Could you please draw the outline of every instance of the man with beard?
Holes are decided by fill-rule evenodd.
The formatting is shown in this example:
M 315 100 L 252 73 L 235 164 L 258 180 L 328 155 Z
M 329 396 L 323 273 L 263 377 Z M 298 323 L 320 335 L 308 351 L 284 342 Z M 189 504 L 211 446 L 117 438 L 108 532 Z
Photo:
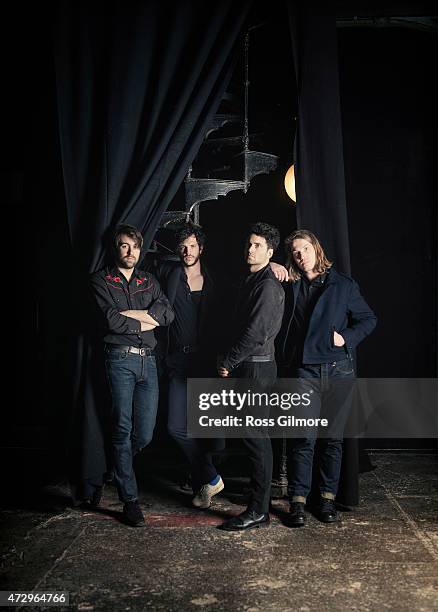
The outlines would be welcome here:
M 168 430 L 183 452 L 190 466 L 191 480 L 194 496 L 192 502 L 195 507 L 206 508 L 210 506 L 212 498 L 224 488 L 224 484 L 213 463 L 212 454 L 225 448 L 223 440 L 194 439 L 187 436 L 187 377 L 213 377 L 215 373 L 218 325 L 217 315 L 219 291 L 217 279 L 213 279 L 201 257 L 205 242 L 205 236 L 200 226 L 189 223 L 176 232 L 176 250 L 181 263 L 165 262 L 158 267 L 157 276 L 175 312 L 175 320 L 168 329 L 165 340 L 167 356 L 166 360 L 168 372 Z
M 153 352 L 156 345 L 154 330 L 159 326 L 168 326 L 174 317 L 172 309 L 158 282 L 151 274 L 144 272 L 136 267 L 140 257 L 143 239 L 139 231 L 131 225 L 120 225 L 115 231 L 113 242 L 115 264 L 92 274 L 91 287 L 104 327 L 105 366 L 112 399 L 111 442 L 114 478 L 120 500 L 124 503 L 123 512 L 125 522 L 134 527 L 144 526 L 144 517 L 138 501 L 138 491 L 133 465 L 133 456 L 151 441 L 155 424 L 158 401 L 158 385 L 155 359 Z
M 219 360 L 218 374 L 223 377 L 233 376 L 252 380 L 258 390 L 268 390 L 275 382 L 277 373 L 274 352 L 274 340 L 280 328 L 284 309 L 284 290 L 271 269 L 270 260 L 279 243 L 280 237 L 277 229 L 265 223 L 256 223 L 251 227 L 246 245 L 246 261 L 250 270 L 240 288 L 237 299 L 229 349 Z M 220 526 L 223 530 L 240 531 L 269 525 L 269 509 L 272 472 L 272 451 L 271 442 L 267 434 L 262 437 L 243 438 L 243 442 L 248 452 L 251 465 L 250 497 L 247 509 L 243 513 L 228 520 Z

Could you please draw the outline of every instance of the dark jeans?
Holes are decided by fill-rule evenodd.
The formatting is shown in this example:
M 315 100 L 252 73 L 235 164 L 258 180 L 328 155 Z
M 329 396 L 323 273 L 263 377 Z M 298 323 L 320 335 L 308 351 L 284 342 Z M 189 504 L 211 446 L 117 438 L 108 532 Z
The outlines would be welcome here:
M 111 438 L 114 469 L 114 478 L 120 500 L 124 503 L 138 499 L 138 491 L 133 466 L 133 456 L 148 444 L 152 439 L 156 418 L 158 399 L 158 384 L 155 357 L 132 354 L 107 345 L 105 349 L 105 361 L 107 377 L 112 398 L 112 434 Z
M 188 437 L 187 432 L 187 377 L 195 377 L 200 370 L 199 363 L 200 356 L 195 353 L 188 354 L 180 353 L 173 353 L 168 356 L 167 361 L 169 380 L 168 403 L 168 429 L 169 433 L 179 446 L 186 457 L 190 467 L 192 485 L 194 493 L 217 476 L 217 471 L 213 463 L 212 454 L 223 450 L 225 446 L 223 439 L 197 439 Z
M 267 431 L 265 437 L 257 438 L 243 438 L 242 441 L 248 453 L 251 468 L 250 479 L 250 498 L 248 504 L 248 509 L 254 510 L 258 513 L 265 513 L 269 512 L 271 482 L 272 478 L 273 461 L 271 441 Z M 253 390 L 256 389 L 267 391 L 275 384 L 277 372 L 276 364 L 273 360 L 272 362 L 261 362 L 257 363 L 247 362 L 242 363 L 233 372 L 233 377 L 252 379 L 256 383 Z
M 312 389 L 313 399 L 308 417 L 316 418 L 320 416 L 328 418 L 330 428 L 329 437 L 319 438 L 319 450 L 317 470 L 319 481 L 319 493 L 329 493 L 334 499 L 338 489 L 342 456 L 342 436 L 349 413 L 351 398 L 355 377 L 353 360 L 348 358 L 335 362 L 313 365 L 304 365 L 296 370 L 293 375 L 300 379 L 300 385 L 308 390 Z M 288 492 L 290 501 L 295 496 L 307 497 L 311 489 L 314 451 L 317 437 L 317 430 L 313 429 L 306 438 L 290 439 L 288 458 Z

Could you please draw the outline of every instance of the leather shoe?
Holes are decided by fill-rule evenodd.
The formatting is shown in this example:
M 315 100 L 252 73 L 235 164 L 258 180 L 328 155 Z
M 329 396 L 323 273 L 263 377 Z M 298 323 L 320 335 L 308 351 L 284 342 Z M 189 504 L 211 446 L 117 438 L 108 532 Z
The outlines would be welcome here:
M 321 503 L 319 510 L 319 518 L 321 522 L 328 523 L 332 523 L 338 521 L 338 515 L 335 507 L 335 503 L 333 499 L 322 498 Z
M 231 518 L 218 527 L 221 529 L 228 531 L 239 531 L 256 528 L 269 526 L 270 520 L 268 513 L 258 513 L 253 510 L 246 510 L 239 515 Z
M 300 502 L 291 502 L 290 507 L 290 512 L 286 520 L 288 526 L 295 527 L 304 527 L 306 519 L 305 512 L 305 504 Z
M 139 504 L 137 500 L 129 501 L 124 504 L 123 511 L 123 518 L 125 522 L 129 525 L 133 527 L 143 527 L 145 524 L 145 520 L 141 509 Z

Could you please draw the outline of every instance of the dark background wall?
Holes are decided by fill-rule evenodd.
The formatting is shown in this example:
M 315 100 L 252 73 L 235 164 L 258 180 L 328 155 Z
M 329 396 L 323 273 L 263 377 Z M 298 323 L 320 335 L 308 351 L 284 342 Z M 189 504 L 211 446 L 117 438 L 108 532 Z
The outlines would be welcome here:
M 352 272 L 379 318 L 378 328 L 359 349 L 359 371 L 362 376 L 389 377 L 434 377 L 437 372 L 437 228 L 434 160 L 437 98 L 432 86 L 437 34 L 414 29 L 362 27 L 358 28 L 338 28 L 340 86 L 344 144 L 345 173 L 352 268 Z M 283 238 L 296 227 L 295 208 L 285 193 L 283 183 L 284 175 L 292 160 L 292 144 L 295 130 L 296 90 L 286 15 L 280 11 L 252 34 L 250 46 L 250 131 L 264 133 L 257 144 L 260 149 L 280 156 L 279 168 L 275 173 L 254 177 L 247 195 L 233 191 L 227 197 L 200 205 L 201 220 L 209 235 L 209 255 L 213 262 L 226 266 L 242 257 L 241 246 L 248 220 L 263 219 L 279 226 Z M 197 160 L 209 158 L 201 147 Z M 232 133 L 229 127 L 218 135 Z
M 436 233 L 436 201 L 434 192 L 433 137 L 437 101 L 433 93 L 434 58 L 437 34 L 409 29 L 338 29 L 345 168 L 353 274 L 379 318 L 378 330 L 359 348 L 360 374 L 364 376 L 435 376 L 437 336 Z M 47 14 L 39 13 L 18 38 L 12 31 L 4 39 L 5 81 L 9 83 L 3 102 L 1 160 L 3 210 L 17 213 L 13 243 L 21 243 L 12 262 L 19 261 L 19 273 L 8 271 L 18 281 L 18 308 L 10 318 L 24 327 L 26 344 L 31 347 L 29 368 L 19 376 L 10 444 L 40 446 L 49 443 L 62 449 L 69 434 L 69 363 L 65 358 L 69 340 L 68 304 L 76 282 L 72 275 L 59 154 L 50 10 Z M 281 3 L 274 5 L 266 24 L 252 35 L 250 62 L 250 128 L 262 134 L 259 149 L 281 156 L 279 171 L 254 178 L 247 195 L 236 192 L 201 207 L 201 220 L 210 236 L 209 256 L 216 264 L 234 267 L 241 254 L 241 242 L 247 220 L 263 219 L 280 227 L 283 238 L 296 226 L 295 210 L 283 190 L 283 175 L 291 161 L 296 108 L 295 85 L 286 12 Z M 241 76 L 237 71 L 231 86 L 238 92 Z
M 432 89 L 438 35 L 418 30 L 365 28 L 359 30 L 339 29 L 339 47 L 345 166 L 353 273 L 359 278 L 365 294 L 376 310 L 380 322 L 376 331 L 361 348 L 362 375 L 405 377 L 421 377 L 436 376 L 437 320 L 437 226 L 434 169 L 437 96 Z

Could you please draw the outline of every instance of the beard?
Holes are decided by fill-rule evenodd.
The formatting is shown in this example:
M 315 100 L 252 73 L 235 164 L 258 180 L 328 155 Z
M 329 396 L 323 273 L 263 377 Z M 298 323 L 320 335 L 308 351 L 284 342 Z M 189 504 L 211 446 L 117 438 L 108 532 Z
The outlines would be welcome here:
M 134 258 L 130 259 L 124 258 L 119 258 L 117 263 L 118 267 L 127 269 L 131 269 L 134 268 L 138 261 Z
M 181 260 L 184 266 L 187 267 L 191 267 L 197 263 L 199 261 L 200 257 L 199 255 L 196 257 L 190 257 L 187 261 L 185 257 L 182 257 Z

